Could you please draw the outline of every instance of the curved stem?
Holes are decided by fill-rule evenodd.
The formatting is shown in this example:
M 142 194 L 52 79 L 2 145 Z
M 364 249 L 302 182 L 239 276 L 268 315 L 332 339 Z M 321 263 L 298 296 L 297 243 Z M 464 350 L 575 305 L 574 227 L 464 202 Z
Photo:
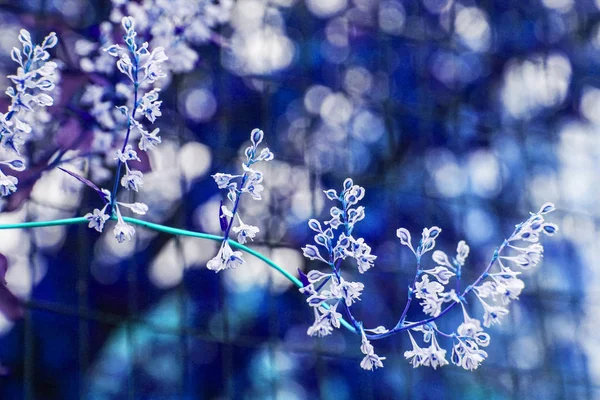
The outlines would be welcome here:
M 174 235 L 192 237 L 220 242 L 224 240 L 224 237 L 215 235 L 175 228 L 159 224 L 128 217 L 122 217 L 126 222 L 147 228 L 156 231 Z M 38 221 L 9 224 L 0 224 L 0 230 L 7 229 L 23 229 L 56 226 L 63 226 L 90 223 L 87 219 L 82 217 L 45 221 Z M 228 238 L 230 246 L 247 253 L 259 259 L 264 262 L 270 267 L 276 270 L 292 283 L 299 288 L 303 287 L 302 282 L 283 268 L 265 256 L 254 250 Z M 352 332 L 356 332 L 355 328 L 344 319 L 340 319 L 341 324 Z M 116 221 L 116 216 L 112 215 L 111 219 Z

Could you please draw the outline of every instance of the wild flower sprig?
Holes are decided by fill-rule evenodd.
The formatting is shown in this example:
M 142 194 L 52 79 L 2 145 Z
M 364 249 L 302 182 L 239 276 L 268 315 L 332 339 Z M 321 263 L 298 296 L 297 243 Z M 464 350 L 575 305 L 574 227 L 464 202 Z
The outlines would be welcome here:
M 368 340 L 361 323 L 355 320 L 350 310 L 351 306 L 360 299 L 364 286 L 361 282 L 346 281 L 342 276 L 341 264 L 347 258 L 352 258 L 356 264 L 358 272 L 362 274 L 374 267 L 375 255 L 371 254 L 371 248 L 364 240 L 353 236 L 355 225 L 365 217 L 364 207 L 357 205 L 364 196 L 365 190 L 348 178 L 344 181 L 343 189 L 339 195 L 333 188 L 325 191 L 327 198 L 339 203 L 330 209 L 330 219 L 322 223 L 315 219 L 311 219 L 308 224 L 310 229 L 317 233 L 314 237 L 316 245 L 308 244 L 302 249 L 304 256 L 311 260 L 317 260 L 327 265 L 331 272 L 325 273 L 314 269 L 301 276 L 306 285 L 299 290 L 308 296 L 306 301 L 313 309 L 315 319 L 312 326 L 308 328 L 307 334 L 311 336 L 324 336 L 330 334 L 334 328 L 340 328 L 338 308 L 343 308 L 357 332 L 361 333 L 363 338 L 361 350 L 365 356 L 360 366 L 369 370 L 382 367 L 384 358 L 377 356 Z M 386 328 L 380 327 L 375 331 L 381 333 L 386 332 Z
M 254 200 L 262 200 L 261 193 L 264 189 L 262 172 L 252 169 L 251 165 L 262 161 L 267 162 L 273 159 L 273 153 L 266 147 L 259 151 L 259 147 L 264 137 L 263 130 L 255 129 L 250 133 L 251 145 L 245 149 L 246 161 L 242 163 L 243 175 L 236 175 L 217 173 L 212 176 L 219 189 L 227 189 L 227 199 L 233 204 L 231 209 L 221 203 L 219 211 L 219 218 L 224 235 L 218 254 L 207 263 L 207 268 L 216 272 L 226 269 L 232 269 L 244 263 L 241 252 L 232 250 L 228 242 L 231 231 L 237 235 L 237 240 L 241 245 L 253 239 L 259 231 L 258 227 L 244 223 L 239 215 L 238 210 L 241 197 L 244 193 L 248 193 Z
M 141 171 L 135 169 L 131 164 L 135 162 L 141 162 L 137 152 L 129 142 L 132 135 L 139 135 L 138 149 L 142 151 L 148 151 L 160 144 L 159 127 L 149 132 L 137 117 L 146 118 L 150 123 L 154 123 L 157 117 L 162 115 L 160 107 L 163 102 L 159 100 L 159 89 L 151 87 L 157 80 L 165 76 L 161 69 L 161 64 L 168 59 L 162 47 L 158 47 L 150 52 L 147 41 L 138 46 L 136 39 L 135 21 L 130 17 L 123 17 L 122 26 L 125 32 L 124 38 L 126 49 L 118 44 L 113 44 L 103 49 L 106 53 L 117 59 L 116 65 L 119 71 L 127 77 L 133 86 L 132 94 L 133 98 L 131 107 L 124 105 L 116 108 L 127 118 L 127 127 L 121 148 L 116 150 L 115 159 L 117 163 L 115 181 L 111 192 L 92 186 L 98 192 L 105 204 L 102 209 L 97 209 L 85 216 L 90 222 L 89 226 L 99 231 L 103 230 L 104 224 L 112 213 L 116 213 L 117 223 L 113 231 L 116 239 L 120 242 L 132 240 L 136 229 L 124 222 L 119 205 L 128 208 L 136 214 L 145 215 L 149 208 L 143 203 L 125 203 L 117 201 L 117 196 L 119 184 L 128 190 L 137 192 L 143 185 L 143 175 Z M 121 170 L 125 165 L 125 172 L 121 177 Z
M 12 99 L 6 114 L 0 113 L 0 145 L 5 151 L 5 158 L 0 163 L 16 171 L 23 171 L 26 167 L 26 163 L 20 152 L 20 147 L 27 139 L 27 135 L 32 132 L 32 127 L 25 121 L 28 115 L 55 104 L 52 94 L 57 79 L 57 64 L 51 60 L 48 50 L 56 46 L 58 39 L 54 32 L 50 33 L 41 44 L 33 44 L 30 33 L 22 28 L 18 37 L 23 49 L 15 48 L 11 49 L 11 59 L 19 65 L 16 74 L 8 76 L 14 86 L 7 87 L 6 94 Z M 0 196 L 4 197 L 9 195 L 17 190 L 18 179 L 13 176 L 4 174 L 0 168 Z
M 463 240 L 458 243 L 455 256 L 451 257 L 439 250 L 434 250 L 441 230 L 437 225 L 423 230 L 419 243 L 415 249 L 409 230 L 400 227 L 396 233 L 402 245 L 408 247 L 415 257 L 417 266 L 415 277 L 408 290 L 408 299 L 396 325 L 391 330 L 382 326 L 366 330 L 351 312 L 351 306 L 360 298 L 364 285 L 360 282 L 347 282 L 341 275 L 341 262 L 348 257 L 355 259 L 360 274 L 372 268 L 376 257 L 370 254 L 371 249 L 363 240 L 354 238 L 352 234 L 356 222 L 365 218 L 364 208 L 356 205 L 364 196 L 364 189 L 347 179 L 339 196 L 335 190 L 324 191 L 328 198 L 341 203 L 341 207 L 334 206 L 330 210 L 331 219 L 324 222 L 325 228 L 315 218 L 308 221 L 309 228 L 317 233 L 314 239 L 317 245 L 308 244 L 302 249 L 305 257 L 327 264 L 330 273 L 312 270 L 300 276 L 304 286 L 299 290 L 307 296 L 307 303 L 312 307 L 315 318 L 314 323 L 307 329 L 307 334 L 313 336 L 326 336 L 341 325 L 339 320 L 343 316 L 337 309 L 342 308 L 355 330 L 362 338 L 361 351 L 365 356 L 360 364 L 362 368 L 370 370 L 382 367 L 384 358 L 376 355 L 369 340 L 378 340 L 400 332 L 406 332 L 413 348 L 404 354 L 414 367 L 429 366 L 435 368 L 449 364 L 445 354 L 451 351 L 451 363 L 468 370 L 476 369 L 487 357 L 487 353 L 481 348 L 489 345 L 490 337 L 483 329 L 500 322 L 509 311 L 507 307 L 511 301 L 517 299 L 524 287 L 523 281 L 518 278 L 521 272 L 510 268 L 526 269 L 537 266 L 543 255 L 543 247 L 539 242 L 541 234 L 552 235 L 559 230 L 556 225 L 545 221 L 544 216 L 556 209 L 552 203 L 545 203 L 539 211 L 517 226 L 512 235 L 499 246 L 488 265 L 475 281 L 461 291 L 461 275 L 471 248 Z M 443 333 L 435 323 L 458 304 L 462 307 L 463 321 L 452 333 Z M 466 308 L 468 294 L 473 296 L 481 305 L 483 313 L 482 321 L 469 315 Z M 418 300 L 423 319 L 411 322 L 406 320 L 413 299 Z M 433 265 L 425 269 L 423 256 L 431 252 Z M 451 341 L 451 350 L 445 350 L 438 338 Z M 415 332 L 422 333 L 423 346 L 414 336 Z M 527 242 L 525 246 L 517 246 L 518 242 Z M 453 287 L 449 287 L 451 280 L 455 280 Z M 342 231 L 337 234 L 337 229 L 342 226 Z
M 208 1 L 204 0 L 143 0 L 139 1 L 123 0 L 112 0 L 112 7 L 110 19 L 113 23 L 118 23 L 124 15 L 135 15 L 138 22 L 138 33 L 148 40 L 152 46 L 163 46 L 170 57 L 165 66 L 165 72 L 179 73 L 192 71 L 200 58 L 196 47 L 210 41 L 219 42 L 215 28 L 229 21 L 234 4 L 233 0 Z

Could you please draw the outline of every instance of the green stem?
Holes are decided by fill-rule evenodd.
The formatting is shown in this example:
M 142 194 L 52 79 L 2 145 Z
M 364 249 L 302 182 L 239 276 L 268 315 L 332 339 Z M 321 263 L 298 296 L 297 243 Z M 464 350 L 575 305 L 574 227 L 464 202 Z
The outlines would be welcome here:
M 222 236 L 215 235 L 175 228 L 150 222 L 128 217 L 122 217 L 126 222 L 145 227 L 149 229 L 174 235 L 192 237 L 220 242 L 224 239 Z M 0 230 L 7 229 L 21 229 L 69 225 L 82 224 L 86 224 L 90 221 L 83 217 L 78 217 L 74 218 L 62 219 L 47 221 L 38 221 L 9 224 L 0 224 Z M 228 243 L 233 247 L 256 257 L 283 275 L 291 282 L 300 288 L 304 287 L 301 281 L 277 264 L 265 256 L 254 250 L 228 238 Z M 340 321 L 349 331 L 356 332 L 355 328 L 345 320 L 341 319 Z M 116 220 L 116 216 L 112 216 L 111 219 Z

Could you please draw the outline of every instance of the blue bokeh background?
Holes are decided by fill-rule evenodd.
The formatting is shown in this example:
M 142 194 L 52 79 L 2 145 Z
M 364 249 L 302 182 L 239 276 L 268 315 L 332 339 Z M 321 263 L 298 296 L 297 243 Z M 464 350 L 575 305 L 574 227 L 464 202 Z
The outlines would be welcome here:
M 506 234 L 547 200 L 559 208 L 550 218 L 562 231 L 547 241 L 543 264 L 524 274 L 526 288 L 501 326 L 490 329 L 489 359 L 474 373 L 449 366 L 436 370 L 412 368 L 402 355 L 411 345 L 401 334 L 375 343 L 378 354 L 386 356 L 385 368 L 371 373 L 360 369 L 359 338 L 343 330 L 321 339 L 305 336 L 313 317 L 300 292 L 261 262 L 249 259 L 243 269 L 216 274 L 204 267 L 216 250 L 216 243 L 139 231 L 135 243 L 122 245 L 83 226 L 0 232 L 1 252 L 10 257 L 9 288 L 26 301 L 26 317 L 17 321 L 0 320 L 0 359 L 10 372 L 0 378 L 0 399 L 216 399 L 220 398 L 335 399 L 600 399 L 599 283 L 597 240 L 600 102 L 600 2 L 589 0 L 472 1 L 434 0 L 340 0 L 284 1 L 240 0 L 231 22 L 218 28 L 225 39 L 248 34 L 244 26 L 257 13 L 264 40 L 227 48 L 211 44 L 196 47 L 200 57 L 194 71 L 173 75 L 163 94 L 163 117 L 159 120 L 165 147 L 153 160 L 153 176 L 138 198 L 155 203 L 148 219 L 188 229 L 218 234 L 219 193 L 210 174 L 236 171 L 251 128 L 260 127 L 276 159 L 265 168 L 265 201 L 243 201 L 242 216 L 262 229 L 253 246 L 290 271 L 317 267 L 303 259 L 299 248 L 312 240 L 306 221 L 311 217 L 326 217 L 329 206 L 321 190 L 340 187 L 347 176 L 365 188 L 366 219 L 355 228 L 378 256 L 376 267 L 361 277 L 366 289 L 355 314 L 370 326 L 394 324 L 404 305 L 408 285 L 414 274 L 414 262 L 394 237 L 396 229 L 404 226 L 416 235 L 425 225 L 443 228 L 437 247 L 452 253 L 458 241 L 465 239 L 472 248 L 466 278 L 476 278 Z M 56 56 L 65 62 L 63 81 L 67 87 L 86 79 L 68 49 L 79 37 L 96 38 L 99 23 L 109 18 L 110 1 L 27 1 L 0 3 L 0 68 L 10 74 L 14 68 L 8 53 L 21 26 L 39 37 L 54 29 L 65 43 Z M 61 189 L 50 184 L 37 189 L 19 209 L 1 214 L 1 221 L 81 215 L 94 207 L 94 194 L 82 189 L 77 202 L 55 202 L 49 191 Z M 82 91 L 74 89 L 64 101 L 77 105 Z

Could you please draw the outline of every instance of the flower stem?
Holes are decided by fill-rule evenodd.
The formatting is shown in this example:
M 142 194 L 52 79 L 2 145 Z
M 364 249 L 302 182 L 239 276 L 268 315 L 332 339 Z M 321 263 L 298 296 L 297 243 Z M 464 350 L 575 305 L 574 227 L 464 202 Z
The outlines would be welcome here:
M 128 118 L 128 126 L 125 139 L 122 147 L 121 152 L 124 152 L 129 140 L 130 135 L 132 126 L 136 116 L 138 99 L 139 85 L 137 80 L 138 76 L 138 68 L 137 57 L 134 72 L 135 76 L 134 87 L 134 101 L 133 108 L 131 114 Z M 123 163 L 120 158 L 118 160 L 117 169 L 114 183 L 113 188 L 111 195 L 111 207 L 110 214 L 112 215 L 116 204 L 118 187 L 122 167 Z
M 124 221 L 156 231 L 179 236 L 185 236 L 214 241 L 221 242 L 226 239 L 221 236 L 186 230 L 163 225 L 128 217 L 123 217 Z M 64 226 L 90 223 L 87 219 L 82 217 L 45 221 L 38 221 L 8 224 L 0 224 L 0 230 L 7 229 L 24 229 L 57 226 Z M 276 270 L 292 283 L 299 288 L 303 287 L 302 282 L 289 272 L 277 264 L 267 257 L 252 249 L 228 238 L 228 242 L 232 248 L 238 249 L 255 257 L 266 263 L 270 267 Z M 344 319 L 340 319 L 341 324 L 352 332 L 356 332 L 355 328 Z M 111 219 L 116 220 L 116 216 L 112 215 Z

